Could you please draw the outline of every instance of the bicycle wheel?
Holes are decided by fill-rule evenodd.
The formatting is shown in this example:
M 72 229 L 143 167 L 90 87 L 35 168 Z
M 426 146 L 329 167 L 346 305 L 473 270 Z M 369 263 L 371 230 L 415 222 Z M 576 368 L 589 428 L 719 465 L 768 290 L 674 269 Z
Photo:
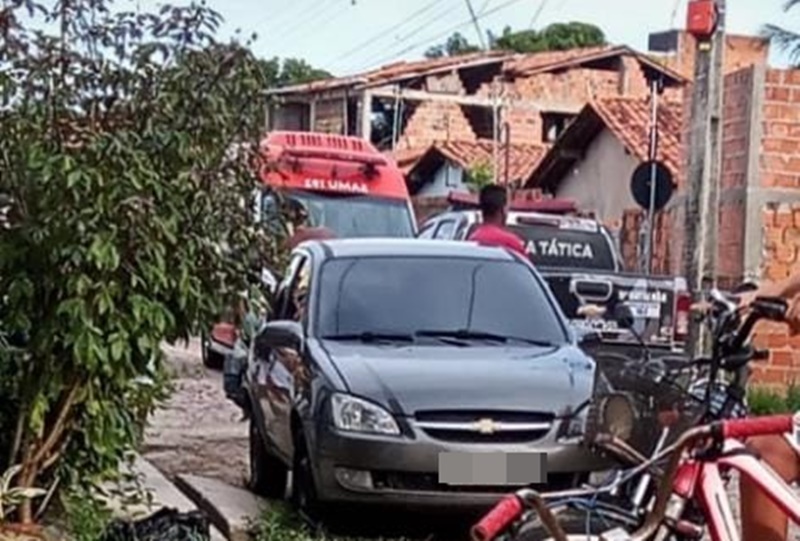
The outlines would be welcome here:
M 605 509 L 601 510 L 586 510 L 567 505 L 552 507 L 551 511 L 567 536 L 568 541 L 600 541 L 600 534 L 616 528 L 622 528 L 629 532 L 635 531 L 638 525 L 631 517 Z M 508 537 L 508 541 L 554 541 L 554 537 L 549 532 L 538 516 L 534 516 L 520 527 L 517 531 Z

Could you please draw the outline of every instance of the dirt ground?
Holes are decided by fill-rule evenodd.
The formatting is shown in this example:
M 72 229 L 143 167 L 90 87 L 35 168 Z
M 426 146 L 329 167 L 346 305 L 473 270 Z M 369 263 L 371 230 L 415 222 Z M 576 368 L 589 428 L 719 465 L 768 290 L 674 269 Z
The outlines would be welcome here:
M 164 346 L 170 365 L 175 371 L 177 377 L 175 381 L 176 391 L 167 404 L 153 416 L 146 432 L 146 439 L 143 455 L 159 469 L 170 477 L 183 473 L 189 473 L 218 479 L 237 486 L 244 486 L 248 464 L 247 423 L 242 421 L 241 410 L 224 397 L 221 372 L 209 370 L 202 365 L 199 340 L 193 340 L 187 345 Z

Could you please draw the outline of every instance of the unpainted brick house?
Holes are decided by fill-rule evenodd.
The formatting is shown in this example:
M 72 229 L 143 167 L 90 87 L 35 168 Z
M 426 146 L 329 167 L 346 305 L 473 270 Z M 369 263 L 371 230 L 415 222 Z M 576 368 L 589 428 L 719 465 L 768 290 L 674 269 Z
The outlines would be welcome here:
M 369 138 L 379 149 L 393 152 L 397 160 L 409 165 L 411 187 L 422 189 L 426 181 L 432 181 L 441 171 L 415 167 L 417 160 L 431 157 L 428 151 L 435 147 L 440 154 L 444 143 L 473 144 L 471 149 L 462 148 L 456 159 L 442 161 L 442 167 L 456 166 L 458 176 L 478 161 L 486 158 L 486 149 L 491 146 L 492 165 L 496 168 L 498 181 L 524 182 L 525 168 L 513 168 L 522 175 L 511 179 L 502 168 L 507 160 L 517 162 L 520 152 L 538 156 L 552 144 L 588 101 L 599 97 L 648 95 L 650 79 L 660 80 L 666 89 L 665 94 L 677 100 L 687 79 L 676 71 L 649 57 L 624 46 L 600 47 L 523 55 L 500 52 L 490 52 L 414 62 L 402 62 L 357 75 L 271 90 L 267 94 L 271 105 L 267 121 L 267 129 L 295 129 L 357 135 Z

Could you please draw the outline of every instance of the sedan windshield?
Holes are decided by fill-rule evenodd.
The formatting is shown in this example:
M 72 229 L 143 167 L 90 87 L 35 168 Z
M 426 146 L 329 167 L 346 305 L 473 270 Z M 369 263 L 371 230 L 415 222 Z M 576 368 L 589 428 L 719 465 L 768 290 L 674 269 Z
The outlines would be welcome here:
M 370 257 L 335 259 L 325 263 L 322 269 L 318 302 L 317 333 L 324 338 L 344 340 L 395 340 L 405 342 L 425 338 L 450 343 L 501 345 L 512 344 L 560 345 L 567 341 L 566 331 L 541 283 L 527 266 L 518 262 L 465 258 L 425 257 Z

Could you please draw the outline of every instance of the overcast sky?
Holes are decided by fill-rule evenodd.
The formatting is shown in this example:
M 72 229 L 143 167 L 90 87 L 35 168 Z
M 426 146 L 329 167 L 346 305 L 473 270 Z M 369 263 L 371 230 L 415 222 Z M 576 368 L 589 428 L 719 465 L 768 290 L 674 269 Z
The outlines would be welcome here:
M 238 28 L 246 32 L 257 32 L 256 52 L 265 57 L 298 57 L 337 74 L 350 73 L 403 59 L 420 58 L 427 48 L 441 42 L 456 29 L 478 44 L 478 34 L 471 20 L 467 0 L 207 0 L 208 4 L 226 18 L 224 33 L 229 35 Z M 592 23 L 602 28 L 611 42 L 646 50 L 648 33 L 684 26 L 687 0 L 471 0 L 483 32 L 489 29 L 499 33 L 506 24 L 515 29 L 538 28 L 553 22 L 580 21 Z M 783 24 L 790 28 L 800 29 L 800 7 L 789 13 L 782 12 L 783 0 L 728 0 L 727 29 L 733 33 L 756 34 L 767 22 Z M 128 0 L 137 3 L 142 9 L 151 8 L 162 2 L 154 0 Z M 776 67 L 786 65 L 785 58 L 773 51 L 772 62 Z

